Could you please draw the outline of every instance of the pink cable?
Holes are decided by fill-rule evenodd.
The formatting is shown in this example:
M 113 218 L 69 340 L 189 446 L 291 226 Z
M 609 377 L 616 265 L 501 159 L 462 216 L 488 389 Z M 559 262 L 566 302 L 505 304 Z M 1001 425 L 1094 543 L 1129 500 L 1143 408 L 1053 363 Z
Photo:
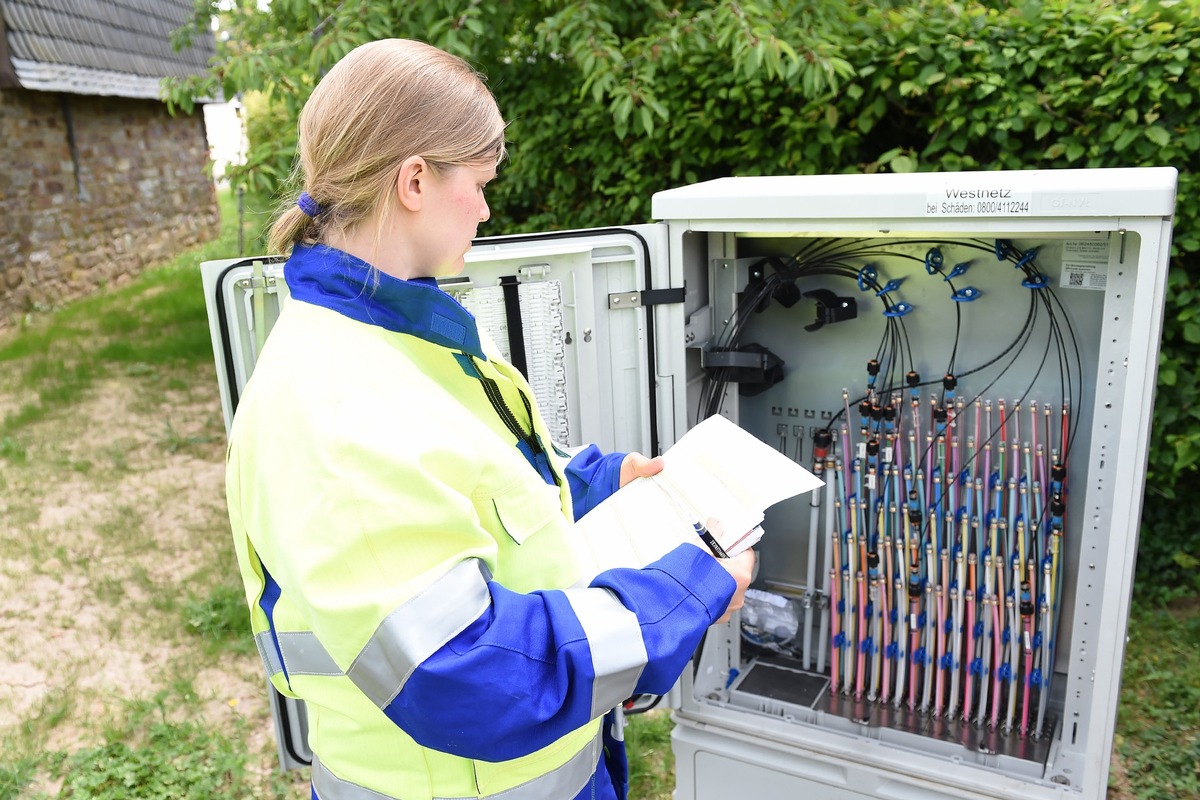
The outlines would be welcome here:
M 964 721 L 969 721 L 973 703 L 973 674 L 970 667 L 974 659 L 974 629 L 975 625 L 974 592 L 970 591 L 967 596 L 967 646 L 966 655 L 963 662 L 966 667 L 963 715 Z
M 944 688 L 944 679 L 945 671 L 942 667 L 942 660 L 946 651 L 945 622 L 945 608 L 946 598 L 939 585 L 937 604 L 937 616 L 938 620 L 937 637 L 937 656 L 934 664 L 935 672 L 935 715 L 941 717 Z
M 1026 735 L 1028 730 L 1028 722 L 1030 703 L 1030 697 L 1031 687 L 1030 678 L 1032 671 L 1032 665 L 1033 655 L 1032 650 L 1028 650 L 1025 655 L 1025 678 L 1023 692 L 1020 734 L 1023 739 Z M 1026 639 L 1030 639 L 1032 635 L 1030 622 L 1027 618 L 1024 624 L 1024 630 Z
M 911 628 L 911 619 L 917 617 L 917 602 L 910 602 L 910 637 L 909 656 L 911 666 L 909 680 L 909 711 L 915 710 L 916 704 L 918 680 L 918 664 L 915 657 L 919 641 L 919 635 L 915 628 Z
M 840 631 L 840 615 L 837 610 L 840 583 L 836 573 L 836 569 L 830 569 L 830 583 L 832 594 L 830 605 L 831 627 L 830 653 L 831 673 L 830 692 L 835 695 L 839 686 L 839 647 L 837 642 Z
M 867 628 L 865 618 L 866 598 L 865 583 L 860 572 L 857 578 L 858 588 L 858 604 L 859 638 L 857 645 L 857 658 L 855 692 L 855 699 L 862 699 L 865 672 L 865 650 L 864 645 L 867 638 Z
M 882 666 L 882 688 L 880 700 L 884 705 L 888 702 L 890 694 L 890 674 L 891 666 L 885 656 L 891 641 L 891 634 L 887 603 L 888 582 L 885 577 L 879 592 L 882 627 L 882 633 L 880 645 L 879 658 L 883 659 Z
M 993 729 L 998 727 L 1000 704 L 1000 667 L 1002 663 L 1002 632 L 1001 634 L 999 603 L 995 603 L 993 607 L 993 627 L 994 657 L 992 706 L 991 725 Z

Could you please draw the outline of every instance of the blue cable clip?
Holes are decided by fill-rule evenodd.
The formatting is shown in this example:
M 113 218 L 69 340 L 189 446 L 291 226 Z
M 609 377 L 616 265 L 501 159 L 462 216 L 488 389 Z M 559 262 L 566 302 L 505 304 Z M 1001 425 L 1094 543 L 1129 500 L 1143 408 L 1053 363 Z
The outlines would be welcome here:
M 976 300 L 983 293 L 978 289 L 972 286 L 968 286 L 956 291 L 951 295 L 951 299 L 956 302 L 970 302 Z
M 971 261 L 966 261 L 955 265 L 952 269 L 944 278 L 945 282 L 954 278 L 965 274 L 973 262 Z
M 1005 260 L 1013 252 L 1012 248 L 1011 241 L 1003 239 L 997 239 L 995 242 L 995 253 L 997 260 L 1001 261 Z
M 893 642 L 888 644 L 884 652 L 887 659 L 894 660 L 898 657 L 898 648 L 897 643 Z
M 1029 675 L 1029 682 L 1031 686 L 1040 688 L 1043 684 L 1043 678 L 1042 671 L 1038 668 L 1034 668 Z
M 840 615 L 845 613 L 845 599 L 839 599 L 837 606 L 837 611 Z
M 898 288 L 903 282 L 904 278 L 893 278 L 886 283 L 880 290 L 876 292 L 876 296 L 882 296 Z
M 981 621 L 976 621 L 974 629 L 974 637 L 977 639 L 981 639 L 983 635 L 984 627 L 984 623 Z
M 889 615 L 889 621 L 892 626 L 896 625 L 899 621 L 899 612 L 897 608 L 892 608 Z
M 944 257 L 940 249 L 935 246 L 929 249 L 925 257 L 925 267 L 928 274 L 932 275 L 940 272 L 944 261 Z
M 913 654 L 913 662 L 920 665 L 927 663 L 927 653 L 926 648 L 922 646 L 917 649 Z
M 942 657 L 940 661 L 940 666 L 943 670 L 952 668 L 953 664 L 953 655 L 950 653 L 945 653 Z
M 926 626 L 927 620 L 927 612 L 923 611 L 918 615 L 918 628 L 923 630 Z
M 976 657 L 970 662 L 969 670 L 972 674 L 977 676 L 982 674 L 983 668 L 982 658 Z
M 944 632 L 948 634 L 952 634 L 954 622 L 953 617 L 949 617 L 944 624 Z
M 1037 255 L 1040 248 L 1035 246 L 1026 251 L 1018 260 L 1014 266 L 1014 269 L 1022 268 L 1030 264 Z
M 999 667 L 998 674 L 999 678 L 1005 681 L 1011 681 L 1013 677 L 1011 665 L 1006 662 Z
M 867 639 L 862 642 L 860 646 L 860 651 L 865 654 L 872 655 L 875 653 L 875 644 L 873 639 Z
M 858 287 L 860 291 L 868 291 L 870 283 L 874 283 L 878 275 L 877 269 L 872 264 L 867 264 L 859 270 L 857 281 Z
M 885 317 L 891 317 L 893 318 L 905 316 L 913 310 L 913 306 L 905 302 L 895 303 L 890 309 L 883 311 Z
M 846 643 L 846 636 L 844 632 L 840 632 L 833 638 L 833 644 L 835 648 L 841 649 L 845 647 Z
M 1039 273 L 1033 277 L 1027 278 L 1021 282 L 1022 286 L 1029 289 L 1039 289 L 1046 288 L 1049 284 L 1046 276 Z
M 1036 650 L 1036 649 L 1040 649 L 1043 641 L 1043 633 L 1039 630 L 1034 636 L 1032 642 L 1032 648 Z

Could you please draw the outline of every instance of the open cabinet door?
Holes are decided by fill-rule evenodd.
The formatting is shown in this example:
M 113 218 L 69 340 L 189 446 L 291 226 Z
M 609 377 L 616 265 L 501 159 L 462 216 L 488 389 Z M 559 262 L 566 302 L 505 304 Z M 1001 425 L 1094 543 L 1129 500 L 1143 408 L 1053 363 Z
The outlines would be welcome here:
M 227 433 L 239 400 L 253 370 L 259 353 L 288 293 L 283 277 L 283 259 L 278 256 L 240 259 L 227 259 L 202 263 L 201 271 L 224 419 Z M 304 703 L 282 696 L 264 679 L 269 696 L 281 768 L 287 770 L 309 765 L 313 757 L 307 741 L 307 717 Z
M 665 274 L 666 226 L 644 225 L 621 228 L 479 239 L 467 255 L 464 273 L 438 282 L 464 305 L 510 360 L 529 380 L 539 407 L 559 445 L 572 448 L 594 442 L 607 451 L 659 452 L 659 427 L 672 404 L 658 402 L 660 375 L 655 367 L 652 305 L 683 301 L 683 289 L 654 285 L 655 265 Z M 202 276 L 226 431 L 270 331 L 289 295 L 280 256 L 210 261 L 202 264 Z M 313 760 L 307 741 L 307 718 L 303 702 L 283 697 L 268 684 L 281 766 L 285 770 L 307 765 Z
M 442 287 L 456 297 L 495 340 L 507 359 L 527 376 L 541 412 L 560 446 L 574 447 L 594 443 L 606 451 L 638 451 L 650 454 L 659 451 L 660 395 L 654 356 L 654 304 L 682 302 L 683 290 L 655 285 L 654 267 L 665 260 L 666 226 L 644 225 L 627 227 L 480 239 L 467 255 L 464 275 L 441 282 Z

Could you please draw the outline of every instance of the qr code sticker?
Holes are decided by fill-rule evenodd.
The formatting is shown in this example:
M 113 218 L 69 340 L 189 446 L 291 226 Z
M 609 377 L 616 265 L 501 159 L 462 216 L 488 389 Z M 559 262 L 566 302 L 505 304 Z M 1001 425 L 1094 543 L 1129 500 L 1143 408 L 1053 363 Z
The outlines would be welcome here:
M 1068 274 L 1068 286 L 1077 286 L 1082 287 L 1084 284 L 1084 273 L 1072 272 Z

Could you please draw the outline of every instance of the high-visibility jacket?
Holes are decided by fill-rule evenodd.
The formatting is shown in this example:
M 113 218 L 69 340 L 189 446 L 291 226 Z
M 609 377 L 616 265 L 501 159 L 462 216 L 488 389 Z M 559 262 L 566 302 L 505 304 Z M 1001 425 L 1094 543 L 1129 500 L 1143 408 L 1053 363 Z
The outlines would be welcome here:
M 602 455 L 592 446 L 568 461 L 553 445 L 523 376 L 503 360 L 466 310 L 430 280 L 400 281 L 330 247 L 298 245 L 284 269 L 292 299 L 285 303 L 234 416 L 227 466 L 227 495 L 233 536 L 257 642 L 272 683 L 281 693 L 307 701 L 314 793 L 321 800 L 362 800 L 502 797 L 511 800 L 623 796 L 623 749 L 600 736 L 600 718 L 629 695 L 668 692 L 707 628 L 729 603 L 735 581 L 701 548 L 684 544 L 644 570 L 612 569 L 579 586 L 588 569 L 570 543 L 571 522 L 616 489 L 622 454 Z M 604 752 L 620 768 L 613 784 Z

